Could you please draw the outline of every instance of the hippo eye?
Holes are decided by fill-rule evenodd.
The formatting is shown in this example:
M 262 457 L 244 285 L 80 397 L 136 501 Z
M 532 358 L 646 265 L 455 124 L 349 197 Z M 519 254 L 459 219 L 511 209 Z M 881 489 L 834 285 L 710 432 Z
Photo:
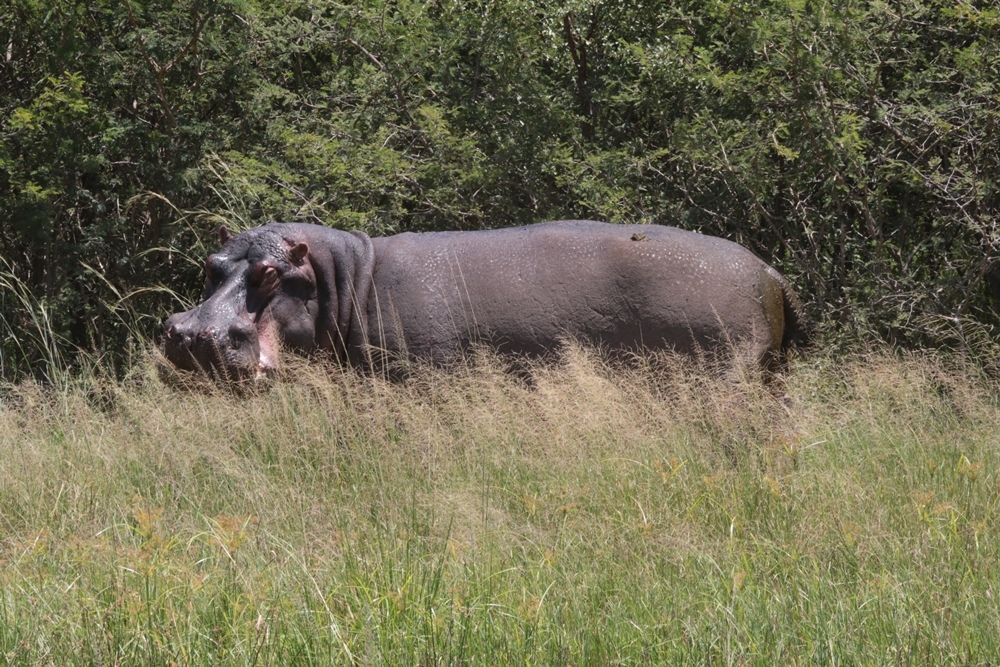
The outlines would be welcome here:
M 255 266 L 251 275 L 251 281 L 253 285 L 258 286 L 273 283 L 277 278 L 277 271 L 274 266 L 266 263 L 262 263 Z

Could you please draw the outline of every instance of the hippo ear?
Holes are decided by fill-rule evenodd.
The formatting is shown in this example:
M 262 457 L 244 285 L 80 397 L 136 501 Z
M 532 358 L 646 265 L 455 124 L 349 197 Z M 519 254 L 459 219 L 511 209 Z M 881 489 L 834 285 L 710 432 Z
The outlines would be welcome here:
M 289 250 L 291 262 L 296 265 L 301 263 L 304 258 L 308 255 L 309 249 L 307 244 L 303 242 L 299 242 Z
M 219 240 L 221 245 L 225 245 L 233 236 L 225 225 L 219 227 L 218 234 Z

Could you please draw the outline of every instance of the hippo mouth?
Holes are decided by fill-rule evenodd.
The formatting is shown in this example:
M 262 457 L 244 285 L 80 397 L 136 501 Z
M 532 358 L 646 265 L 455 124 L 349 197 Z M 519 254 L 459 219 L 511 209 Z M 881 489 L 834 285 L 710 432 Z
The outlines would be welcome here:
M 213 327 L 199 328 L 190 326 L 184 318 L 190 311 L 170 318 L 166 324 L 161 348 L 164 356 L 177 370 L 195 373 L 203 373 L 216 380 L 239 383 L 259 381 L 274 375 L 279 367 L 279 349 L 271 328 L 267 322 L 251 322 L 242 318 L 222 332 Z

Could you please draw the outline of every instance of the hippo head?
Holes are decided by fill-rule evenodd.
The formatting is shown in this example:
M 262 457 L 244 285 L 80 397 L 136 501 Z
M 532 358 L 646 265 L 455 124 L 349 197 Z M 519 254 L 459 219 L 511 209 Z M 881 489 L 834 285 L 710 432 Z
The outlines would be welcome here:
M 310 261 L 308 244 L 286 239 L 274 229 L 265 226 L 233 236 L 224 226 L 219 233 L 221 249 L 207 258 L 206 265 L 207 280 L 203 302 L 193 309 L 170 316 L 164 324 L 163 352 L 166 359 L 182 370 L 206 372 L 216 378 L 237 381 L 258 379 L 276 370 L 281 347 L 309 353 L 316 345 L 315 325 L 318 308 L 316 277 Z

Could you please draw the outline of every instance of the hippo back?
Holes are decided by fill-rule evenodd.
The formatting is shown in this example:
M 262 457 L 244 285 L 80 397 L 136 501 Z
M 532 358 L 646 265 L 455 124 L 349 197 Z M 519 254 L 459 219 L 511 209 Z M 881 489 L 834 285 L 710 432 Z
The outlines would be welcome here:
M 372 294 L 368 306 L 369 336 L 379 349 L 442 362 L 474 341 L 486 342 L 510 353 L 539 354 L 558 348 L 567 337 L 613 349 L 672 348 L 689 353 L 694 347 L 730 342 L 748 343 L 757 356 L 780 347 L 785 327 L 782 284 L 773 277 L 777 273 L 743 247 L 725 240 L 663 226 L 610 224 L 588 221 L 560 221 L 515 228 L 476 232 L 411 233 L 373 240 L 376 256 Z

